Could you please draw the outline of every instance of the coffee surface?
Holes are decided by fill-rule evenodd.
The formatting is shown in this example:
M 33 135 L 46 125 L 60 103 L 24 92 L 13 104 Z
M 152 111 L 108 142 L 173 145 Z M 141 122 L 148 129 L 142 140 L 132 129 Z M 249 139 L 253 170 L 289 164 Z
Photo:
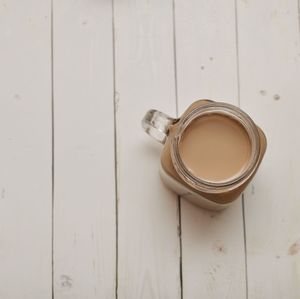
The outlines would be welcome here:
M 251 142 L 248 134 L 244 127 L 235 120 L 222 114 L 212 114 L 198 117 L 190 123 L 183 133 L 179 146 L 179 152 L 182 160 L 188 170 L 192 172 L 195 176 L 203 180 L 217 183 L 227 181 L 239 175 L 247 166 L 251 157 Z

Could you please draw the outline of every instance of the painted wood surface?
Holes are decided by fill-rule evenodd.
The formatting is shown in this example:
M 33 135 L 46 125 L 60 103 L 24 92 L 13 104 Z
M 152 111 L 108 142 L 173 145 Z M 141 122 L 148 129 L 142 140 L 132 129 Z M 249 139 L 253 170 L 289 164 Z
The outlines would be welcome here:
M 179 264 L 180 256 L 178 230 L 178 208 L 177 197 L 163 186 L 158 175 L 160 150 L 162 146 L 149 138 L 141 129 L 141 120 L 147 110 L 151 108 L 167 111 L 171 114 L 175 115 L 175 89 L 173 55 L 172 1 L 119 1 L 115 1 L 114 9 L 115 43 L 115 90 L 118 180 L 118 298 L 136 299 L 141 298 L 180 298 L 180 285 Z
M 0 267 L 0 298 L 10 299 L 51 298 L 51 204 L 52 200 L 51 183 L 51 55 L 51 40 L 50 36 L 51 20 L 50 13 L 51 9 L 50 1 L 36 1 L 32 0 L 24 2 L 15 0 L 0 2 L 0 139 Z
M 238 1 L 239 50 L 241 99 L 241 105 L 264 129 L 268 138 L 268 150 L 260 169 L 252 185 L 245 194 L 245 206 L 248 280 L 249 298 L 300 298 L 300 195 L 297 181 L 300 179 L 299 162 L 300 145 L 299 138 L 300 111 L 299 107 L 300 89 L 300 51 L 299 18 L 297 1 L 276 0 L 267 2 L 257 1 Z
M 224 101 L 238 105 L 238 75 L 237 71 L 235 10 L 234 1 L 230 3 L 218 0 L 210 1 L 187 1 L 175 0 L 175 8 L 177 79 L 179 112 L 182 113 L 191 102 L 200 98 L 205 98 Z M 183 298 L 246 298 L 245 262 L 242 205 L 240 199 L 234 205 L 221 213 L 208 212 L 198 208 L 182 199 L 182 210 L 181 214 L 182 222 L 183 288 Z
M 142 0 L 65 0 L 25 1 L 0 1 L 0 277 L 0 299 L 19 299 L 169 298 L 298 299 L 300 295 L 300 199 L 297 187 L 300 145 L 298 138 L 300 119 L 299 99 L 300 93 L 300 6 L 298 0 L 273 0 L 269 1 L 247 0 L 224 1 Z M 222 213 L 207 212 L 188 203 L 165 188 L 159 179 L 158 170 L 161 145 L 150 139 L 141 129 L 140 122 L 147 109 L 155 108 L 173 116 L 182 113 L 188 105 L 199 98 L 209 98 L 239 105 L 265 130 L 268 138 L 267 154 L 256 177 L 244 194 L 244 205 L 241 199 Z
M 54 298 L 115 298 L 116 256 L 116 225 L 115 202 L 114 159 L 113 82 L 112 28 L 112 7 L 110 2 L 74 1 L 53 1 L 53 41 L 54 113 L 54 237 Z

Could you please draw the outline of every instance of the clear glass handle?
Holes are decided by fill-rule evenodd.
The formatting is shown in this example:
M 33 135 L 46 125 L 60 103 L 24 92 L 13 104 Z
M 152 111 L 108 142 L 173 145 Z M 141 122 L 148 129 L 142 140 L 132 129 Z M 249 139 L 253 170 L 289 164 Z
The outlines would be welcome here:
M 175 123 L 177 120 L 159 111 L 155 110 L 152 109 L 147 112 L 142 121 L 142 126 L 145 132 L 148 134 L 157 141 L 163 144 L 164 144 L 167 138 L 169 130 L 169 126 Z

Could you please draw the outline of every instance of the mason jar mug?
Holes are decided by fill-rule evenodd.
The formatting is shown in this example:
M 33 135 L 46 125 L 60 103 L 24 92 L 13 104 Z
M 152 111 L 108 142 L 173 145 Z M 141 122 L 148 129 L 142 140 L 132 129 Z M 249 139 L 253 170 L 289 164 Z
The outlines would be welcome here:
M 225 103 L 208 100 L 200 100 L 195 102 L 178 118 L 173 118 L 157 110 L 148 111 L 142 121 L 142 125 L 145 131 L 156 140 L 163 144 L 160 165 L 160 174 L 165 185 L 182 197 L 201 207 L 216 210 L 221 210 L 238 198 L 255 174 L 261 162 L 266 150 L 267 143 L 265 135 L 249 116 L 238 107 Z

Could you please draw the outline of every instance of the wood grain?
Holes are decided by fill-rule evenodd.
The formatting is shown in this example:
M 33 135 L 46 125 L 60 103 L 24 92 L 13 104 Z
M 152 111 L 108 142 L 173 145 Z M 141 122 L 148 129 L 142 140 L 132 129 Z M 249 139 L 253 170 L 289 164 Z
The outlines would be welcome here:
M 1 140 L 0 155 L 0 298 L 7 299 L 51 298 L 51 126 L 51 55 L 50 16 L 51 10 L 50 1 L 38 1 L 30 0 L 25 2 L 13 0 L 0 2 L 0 112 L 0 136 Z
M 212 1 L 180 0 L 51 0 L 0 1 L 0 282 L 0 299 L 80 299 L 113 298 L 126 299 L 169 298 L 300 299 L 300 198 L 297 184 L 300 177 L 299 160 L 300 33 L 299 0 L 255 0 Z M 244 206 L 240 200 L 221 213 L 209 212 L 198 208 L 182 199 L 178 202 L 177 196 L 163 186 L 158 174 L 161 145 L 152 140 L 142 131 L 140 123 L 146 111 L 154 107 L 174 117 L 198 98 L 209 98 L 239 105 L 265 130 L 268 140 L 267 154 L 254 180 L 244 194 Z
M 299 80 L 300 76 L 300 50 L 298 9 L 297 1 L 290 1 L 277 0 L 265 2 L 255 1 L 238 1 L 239 50 L 240 62 L 241 105 L 258 123 L 265 130 L 268 140 L 268 149 L 260 170 L 245 195 L 245 203 L 249 299 L 260 298 L 288 298 L 295 299 L 300 297 L 300 254 L 299 250 L 300 238 L 300 202 L 298 182 L 300 175 L 299 167 L 300 163 L 299 154 L 300 150 L 299 133 L 300 106 L 299 102 L 300 92 Z
M 238 105 L 238 81 L 235 24 L 235 11 L 234 2 L 226 2 L 217 0 L 211 1 L 187 1 L 175 0 L 175 11 L 177 66 L 179 115 L 186 107 L 199 98 L 206 98 L 230 103 Z M 240 199 L 225 211 L 218 213 L 208 212 L 198 208 L 182 199 L 182 227 L 183 281 L 183 298 L 246 298 L 245 263 L 243 229 L 242 206 Z
M 54 81 L 55 169 L 54 224 L 54 291 L 55 299 L 64 298 L 80 299 L 85 298 L 115 298 L 116 258 L 116 236 L 114 168 L 113 76 L 112 33 L 112 10 L 110 1 L 73 1 L 54 1 L 53 13 Z
M 174 80 L 172 20 L 172 1 L 156 1 L 136 0 L 124 1 L 115 1 L 115 41 L 116 85 L 115 98 L 116 106 L 118 162 L 118 209 L 119 213 L 118 274 L 118 298 L 138 299 L 143 298 L 180 298 L 179 253 L 179 238 L 177 232 L 178 220 L 177 197 L 163 186 L 158 174 L 161 145 L 152 140 L 142 131 L 141 120 L 148 109 L 153 108 L 175 115 L 175 87 Z

